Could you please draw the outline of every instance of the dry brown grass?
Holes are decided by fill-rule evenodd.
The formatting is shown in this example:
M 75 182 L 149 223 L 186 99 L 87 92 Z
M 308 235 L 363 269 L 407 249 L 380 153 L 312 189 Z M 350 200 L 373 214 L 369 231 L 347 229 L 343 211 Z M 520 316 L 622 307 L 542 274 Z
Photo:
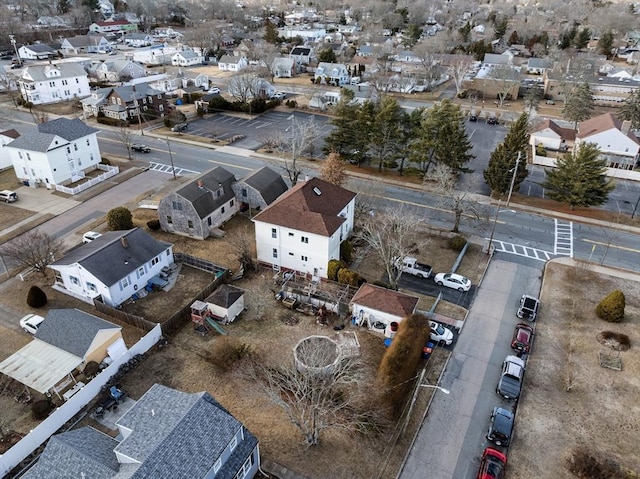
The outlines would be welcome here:
M 640 470 L 640 457 L 637 453 L 637 445 L 640 438 L 640 422 L 638 412 L 637 397 L 640 386 L 640 349 L 632 346 L 629 350 L 620 353 L 624 370 L 616 371 L 600 367 L 598 353 L 611 349 L 598 343 L 597 334 L 612 325 L 597 318 L 595 308 L 604 295 L 615 289 L 623 290 L 628 300 L 624 322 L 615 325 L 615 332 L 632 338 L 640 335 L 640 305 L 638 301 L 638 283 L 626 278 L 618 278 L 584 268 L 549 262 L 546 267 L 541 298 L 541 310 L 537 321 L 534 348 L 527 365 L 526 387 L 519 404 L 515 438 L 510 451 L 510 478 L 573 478 L 567 467 L 566 459 L 574 448 L 583 447 L 588 451 L 609 455 L 636 470 Z

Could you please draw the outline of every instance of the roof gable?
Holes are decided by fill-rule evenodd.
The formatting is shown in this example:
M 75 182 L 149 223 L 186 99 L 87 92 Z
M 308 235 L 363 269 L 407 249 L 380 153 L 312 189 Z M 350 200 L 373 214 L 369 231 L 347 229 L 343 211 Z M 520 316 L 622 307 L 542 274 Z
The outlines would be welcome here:
M 121 327 L 85 312 L 77 309 L 51 309 L 41 324 L 36 334 L 36 338 L 70 353 L 78 357 L 83 358 L 91 346 L 97 334 L 103 330 L 121 330 Z
M 107 232 L 90 243 L 80 246 L 59 260 L 51 264 L 52 267 L 79 264 L 92 274 L 105 285 L 109 287 L 168 249 L 171 245 L 157 240 L 139 228 L 135 228 L 131 230 Z
M 305 182 L 299 182 L 291 189 L 280 197 L 255 217 L 253 221 L 258 221 L 325 236 L 331 236 L 342 224 L 346 219 L 337 215 L 355 198 L 356 194 L 350 191 L 317 178 L 313 178 Z
M 244 290 L 228 284 L 222 284 L 204 301 L 227 309 L 231 306 L 243 296 Z
M 259 192 L 268 206 L 270 204 L 288 190 L 287 186 L 281 175 L 266 166 L 251 173 L 241 181 Z
M 575 140 L 576 133 L 575 130 L 568 128 L 564 128 L 559 125 L 552 120 L 546 119 L 540 123 L 541 124 L 530 132 L 533 134 L 548 129 L 552 131 L 562 139 L 571 141 Z
M 220 207 L 225 204 L 235 196 L 231 186 L 235 181 L 235 176 L 227 170 L 221 167 L 216 167 L 198 178 L 175 193 L 180 196 L 192 204 L 200 218 L 204 218 Z M 221 187 L 222 189 L 220 196 L 216 196 Z
M 584 138 L 613 129 L 621 130 L 621 124 L 619 120 L 610 113 L 606 113 L 580 123 L 578 129 L 577 138 Z
M 415 312 L 419 298 L 396 291 L 372 285 L 368 283 L 364 283 L 358 290 L 351 300 L 351 304 L 356 304 L 367 307 L 374 310 L 397 316 L 402 318 Z

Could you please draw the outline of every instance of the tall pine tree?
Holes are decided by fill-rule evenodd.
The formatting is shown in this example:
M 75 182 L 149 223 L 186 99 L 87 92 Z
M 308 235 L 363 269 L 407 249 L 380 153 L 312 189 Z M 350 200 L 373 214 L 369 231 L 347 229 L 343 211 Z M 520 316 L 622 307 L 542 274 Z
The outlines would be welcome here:
M 574 128 L 576 131 L 578 122 L 586 120 L 590 118 L 594 109 L 594 102 L 592 92 L 588 83 L 586 81 L 572 89 L 566 97 L 562 115 L 568 120 L 574 122 Z
M 586 207 L 603 204 L 607 201 L 608 195 L 615 187 L 612 181 L 605 176 L 606 166 L 606 160 L 600 158 L 600 152 L 596 145 L 592 143 L 578 145 L 573 151 L 557 161 L 556 168 L 547 170 L 545 183 L 543 183 L 547 196 L 554 200 L 567 204 L 572 209 L 579 207 Z

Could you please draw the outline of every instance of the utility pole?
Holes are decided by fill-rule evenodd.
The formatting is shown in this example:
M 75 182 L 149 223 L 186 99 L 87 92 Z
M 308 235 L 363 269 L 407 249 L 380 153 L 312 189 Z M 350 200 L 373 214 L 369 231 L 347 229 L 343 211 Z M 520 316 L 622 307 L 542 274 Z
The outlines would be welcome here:
M 169 137 L 168 136 L 166 140 L 168 147 L 168 149 L 170 157 L 170 161 L 173 175 L 173 179 L 176 180 L 176 174 L 173 160 L 172 151 L 170 145 Z
M 634 207 L 631 217 L 631 219 L 633 219 L 640 203 L 640 197 L 639 197 Z
M 142 136 L 144 136 L 144 132 L 143 128 L 142 123 L 140 108 L 137 96 L 136 88 L 134 84 L 133 87 L 133 94 L 136 107 L 138 121 L 139 123 L 139 128 Z
M 510 201 L 514 186 L 519 164 L 521 157 L 521 152 L 518 152 L 518 155 L 516 161 L 515 166 L 513 169 L 513 173 L 510 185 L 510 187 L 505 207 L 508 207 Z
M 496 212 L 494 218 L 488 246 L 487 253 L 490 257 L 491 253 L 492 243 L 496 226 L 500 209 L 500 200 L 499 200 L 496 208 Z
M 295 118 L 293 114 L 291 115 L 292 125 L 292 131 L 291 129 L 292 135 L 292 162 L 295 166 L 295 139 L 294 124 Z

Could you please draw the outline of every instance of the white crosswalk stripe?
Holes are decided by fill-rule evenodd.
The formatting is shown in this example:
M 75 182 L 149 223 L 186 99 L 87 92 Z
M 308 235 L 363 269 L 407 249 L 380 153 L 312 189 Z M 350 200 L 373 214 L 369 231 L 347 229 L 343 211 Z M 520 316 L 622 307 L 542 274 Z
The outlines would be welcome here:
M 149 164 L 149 169 L 154 171 L 158 171 L 169 174 L 173 174 L 173 168 L 169 165 L 162 164 L 151 162 Z M 182 168 L 175 168 L 175 172 L 177 176 L 180 176 L 190 174 L 199 174 L 198 172 Z
M 492 242 L 495 252 L 502 252 L 530 258 L 540 261 L 546 262 L 556 255 L 554 253 L 534 248 L 493 239 Z M 490 238 L 484 238 L 488 240 Z
M 554 219 L 555 225 L 555 235 L 554 254 L 561 256 L 566 256 L 573 257 L 573 239 L 572 222 L 570 222 Z

